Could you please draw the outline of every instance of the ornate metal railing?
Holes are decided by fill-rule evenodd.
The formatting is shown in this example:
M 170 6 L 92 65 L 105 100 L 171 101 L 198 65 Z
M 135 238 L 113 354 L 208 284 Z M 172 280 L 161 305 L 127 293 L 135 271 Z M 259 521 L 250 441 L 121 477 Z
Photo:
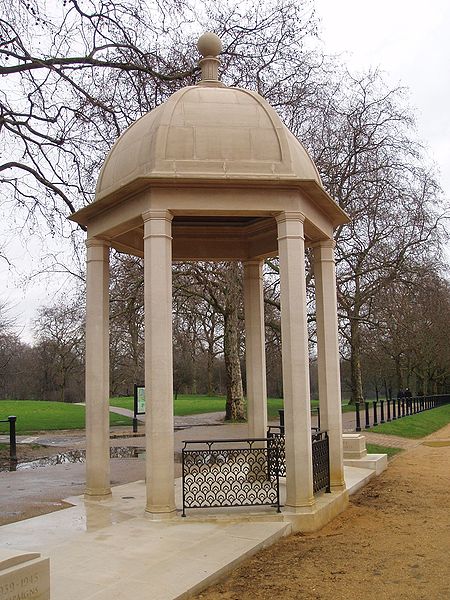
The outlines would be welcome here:
M 280 513 L 279 456 L 279 448 L 273 437 L 263 438 L 208 440 L 186 440 L 182 452 L 182 499 L 183 509 L 182 516 L 186 516 L 186 509 L 267 505 L 274 506 Z
M 329 442 L 328 433 L 325 431 L 319 431 L 312 434 L 312 451 L 313 473 L 313 489 L 314 493 L 324 490 L 328 493 L 331 491 L 330 486 L 329 449 Z
M 284 425 L 278 426 L 268 426 L 267 437 L 272 440 L 272 447 L 277 447 L 278 451 L 278 473 L 279 477 L 286 477 L 286 468 L 285 447 Z M 273 469 L 275 469 L 277 465 L 269 463 L 270 472 L 273 474 Z
M 314 493 L 324 490 L 330 493 L 329 451 L 329 441 L 327 431 L 318 431 L 315 427 L 312 430 L 312 451 L 313 473 L 313 489 Z M 268 438 L 273 439 L 273 444 L 277 446 L 278 450 L 279 463 L 279 477 L 286 477 L 285 443 L 284 426 L 269 426 L 268 431 Z

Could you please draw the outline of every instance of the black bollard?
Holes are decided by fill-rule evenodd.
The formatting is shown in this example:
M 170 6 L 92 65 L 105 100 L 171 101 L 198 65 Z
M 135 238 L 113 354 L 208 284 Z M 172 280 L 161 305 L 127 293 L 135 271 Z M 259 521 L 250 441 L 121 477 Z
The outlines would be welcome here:
M 402 417 L 406 416 L 405 415 L 405 401 L 403 397 L 401 400 L 401 409 Z
M 9 416 L 8 419 L 9 423 L 10 443 L 10 461 L 17 461 L 16 435 L 16 422 L 17 416 Z
M 360 414 L 360 404 L 359 402 L 355 402 L 355 406 L 356 422 L 356 432 L 360 432 L 361 431 Z
M 138 431 L 138 421 L 136 417 L 134 417 L 132 421 L 132 429 L 133 433 L 137 433 Z
M 384 401 L 382 400 L 380 400 L 380 424 L 381 424 L 385 423 L 384 414 Z
M 369 402 L 366 401 L 364 404 L 365 404 L 365 429 L 369 429 L 370 428 L 369 409 Z
M 373 425 L 374 427 L 378 425 L 377 406 L 377 401 L 373 401 Z
M 387 390 L 387 386 L 386 379 L 384 381 L 384 394 L 386 398 L 386 404 L 388 408 L 388 416 L 387 420 L 390 421 L 391 419 L 391 399 L 389 395 Z

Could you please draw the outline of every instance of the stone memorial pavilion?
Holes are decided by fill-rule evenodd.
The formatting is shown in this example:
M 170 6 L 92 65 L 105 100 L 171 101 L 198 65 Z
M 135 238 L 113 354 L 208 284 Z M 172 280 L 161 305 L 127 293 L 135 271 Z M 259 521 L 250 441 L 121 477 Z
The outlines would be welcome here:
M 330 484 L 335 497 L 346 498 L 344 478 L 333 229 L 349 220 L 345 213 L 324 189 L 316 168 L 305 149 L 283 123 L 273 108 L 257 92 L 225 86 L 218 77 L 221 42 L 214 34 L 204 34 L 199 41 L 201 82 L 177 91 L 167 101 L 139 119 L 122 134 L 109 153 L 99 176 L 95 201 L 70 217 L 87 228 L 87 316 L 86 331 L 87 497 L 102 499 L 111 495 L 109 459 L 109 339 L 108 308 L 109 248 L 144 258 L 146 430 L 146 513 L 157 519 L 175 516 L 172 345 L 172 261 L 242 261 L 244 272 L 245 336 L 249 437 L 266 437 L 266 381 L 262 269 L 264 258 L 279 256 L 280 271 L 283 384 L 284 392 L 286 462 L 286 500 L 284 510 L 294 514 L 314 512 L 316 504 L 313 488 L 308 339 L 306 308 L 305 247 L 313 248 L 321 426 L 328 431 L 330 450 Z

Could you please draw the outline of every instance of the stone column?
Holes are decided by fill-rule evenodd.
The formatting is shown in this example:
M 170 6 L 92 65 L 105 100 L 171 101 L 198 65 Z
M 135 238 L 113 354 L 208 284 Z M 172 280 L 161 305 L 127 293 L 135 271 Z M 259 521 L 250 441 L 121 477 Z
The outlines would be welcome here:
M 278 243 L 280 266 L 281 307 L 282 356 L 284 396 L 287 486 L 286 509 L 302 511 L 314 504 L 313 487 L 312 452 L 310 401 L 308 336 L 306 312 L 306 292 L 303 214 L 296 212 L 286 212 L 277 216 L 278 232 Z
M 86 319 L 86 479 L 86 487 L 85 494 L 90 497 L 101 499 L 111 494 L 110 481 L 109 400 L 109 243 L 92 238 L 87 240 Z
M 341 489 L 345 487 L 343 460 L 342 422 L 340 376 L 340 365 L 338 340 L 337 308 L 334 251 L 335 244 L 333 240 L 325 240 L 314 245 L 314 263 L 317 333 L 318 370 L 321 428 L 328 431 L 330 452 L 330 472 L 331 488 Z
M 143 214 L 144 226 L 144 298 L 145 320 L 145 384 L 146 406 L 146 472 L 147 502 L 146 511 L 156 518 L 164 518 L 175 515 L 174 470 L 173 376 L 172 339 L 172 246 L 171 227 L 172 215 L 167 211 L 149 211 Z
M 263 261 L 244 261 L 244 292 L 245 326 L 246 370 L 248 413 L 248 425 L 249 437 L 265 437 L 267 432 L 267 400 L 265 342 L 264 313 L 263 286 L 262 269 Z

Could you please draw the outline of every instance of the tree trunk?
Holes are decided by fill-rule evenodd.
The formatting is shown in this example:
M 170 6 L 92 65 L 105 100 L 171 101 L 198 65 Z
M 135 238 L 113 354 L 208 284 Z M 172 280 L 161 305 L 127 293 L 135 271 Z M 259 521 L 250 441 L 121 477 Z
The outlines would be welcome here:
M 350 404 L 354 404 L 356 401 L 361 403 L 364 401 L 362 384 L 361 361 L 360 355 L 361 353 L 361 342 L 359 324 L 358 320 L 355 318 L 350 319 L 351 333 L 351 358 L 350 362 L 351 370 L 351 395 Z
M 240 288 L 239 283 L 239 267 L 237 263 L 233 263 L 228 268 L 228 281 L 226 299 L 226 309 L 224 317 L 224 354 L 227 382 L 226 420 L 245 420 L 242 380 L 239 351 L 239 321 L 238 317 Z
M 214 395 L 213 371 L 214 365 L 214 350 L 212 346 L 208 347 L 207 360 L 207 395 L 210 396 Z
M 395 363 L 396 373 L 397 387 L 397 391 L 403 390 L 404 389 L 403 374 L 401 362 L 401 355 L 399 354 L 394 357 Z

